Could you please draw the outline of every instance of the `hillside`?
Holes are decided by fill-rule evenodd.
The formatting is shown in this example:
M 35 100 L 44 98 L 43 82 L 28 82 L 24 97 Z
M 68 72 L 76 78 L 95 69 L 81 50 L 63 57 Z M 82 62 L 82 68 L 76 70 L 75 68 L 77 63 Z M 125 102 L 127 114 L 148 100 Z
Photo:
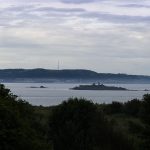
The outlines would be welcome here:
M 3 82 L 46 82 L 92 82 L 97 82 L 97 81 L 105 83 L 150 83 L 150 76 L 135 75 L 119 74 L 103 73 L 99 73 L 89 70 L 84 70 L 80 69 L 76 70 L 71 69 L 69 70 L 52 70 L 37 68 L 39 69 L 6 69 L 0 70 L 0 81 Z

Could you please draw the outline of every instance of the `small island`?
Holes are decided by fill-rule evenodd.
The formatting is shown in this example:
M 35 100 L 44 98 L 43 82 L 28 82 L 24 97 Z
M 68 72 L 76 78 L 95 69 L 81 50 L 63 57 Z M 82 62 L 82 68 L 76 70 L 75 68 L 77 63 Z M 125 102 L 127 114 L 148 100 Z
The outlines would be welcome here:
M 93 83 L 92 85 L 81 85 L 71 88 L 73 90 L 110 90 L 125 91 L 130 91 L 127 89 L 122 87 L 108 86 L 98 83 L 98 84 Z
M 46 88 L 48 87 L 42 86 L 38 87 L 32 86 L 28 88 Z

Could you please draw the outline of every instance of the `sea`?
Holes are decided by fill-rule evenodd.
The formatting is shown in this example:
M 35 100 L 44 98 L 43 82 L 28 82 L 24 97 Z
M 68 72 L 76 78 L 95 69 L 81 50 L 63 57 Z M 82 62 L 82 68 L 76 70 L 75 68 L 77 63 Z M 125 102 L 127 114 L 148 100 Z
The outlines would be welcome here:
M 148 93 L 150 95 L 150 91 L 144 91 L 145 89 L 150 90 L 150 84 L 106 84 L 104 85 L 112 86 L 123 87 L 134 91 L 109 91 L 105 90 L 105 91 L 81 90 L 73 90 L 69 89 L 72 88 L 76 86 L 79 86 L 79 83 L 75 84 L 69 83 L 4 83 L 5 86 L 10 89 L 12 93 L 18 96 L 18 100 L 20 98 L 26 101 L 35 106 L 52 106 L 57 105 L 70 98 L 76 98 L 74 97 L 81 98 L 85 98 L 85 99 L 93 101 L 95 103 L 100 103 L 98 104 L 105 103 L 107 104 L 113 101 L 125 102 L 134 99 L 142 99 L 143 95 Z M 47 87 L 45 88 L 37 88 L 41 86 Z M 33 87 L 35 88 L 30 88 Z

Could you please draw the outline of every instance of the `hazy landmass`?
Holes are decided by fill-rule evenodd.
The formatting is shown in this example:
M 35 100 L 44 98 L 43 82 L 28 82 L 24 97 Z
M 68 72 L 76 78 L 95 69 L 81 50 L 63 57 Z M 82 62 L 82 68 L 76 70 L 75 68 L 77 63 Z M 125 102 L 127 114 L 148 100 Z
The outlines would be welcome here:
M 93 82 L 112 83 L 150 83 L 150 76 L 138 75 L 119 74 L 105 73 L 99 73 L 89 70 L 77 69 L 55 70 L 51 70 L 39 68 L 40 69 L 6 69 L 0 70 L 0 81 L 3 82 L 67 82 L 71 83 L 76 82 Z

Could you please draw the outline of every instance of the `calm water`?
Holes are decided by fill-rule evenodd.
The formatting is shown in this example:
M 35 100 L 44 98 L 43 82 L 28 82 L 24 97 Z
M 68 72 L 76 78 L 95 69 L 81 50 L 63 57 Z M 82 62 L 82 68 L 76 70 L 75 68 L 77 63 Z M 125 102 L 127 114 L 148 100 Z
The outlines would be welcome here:
M 47 106 L 60 104 L 63 100 L 66 100 L 71 97 L 85 98 L 89 100 L 91 100 L 95 103 L 109 103 L 113 101 L 119 101 L 123 102 L 136 98 L 141 99 L 144 94 L 149 93 L 150 93 L 150 91 L 82 91 L 70 90 L 68 89 L 78 85 L 80 84 L 58 84 L 50 83 L 46 84 L 40 83 L 5 83 L 5 85 L 6 87 L 11 89 L 12 92 L 30 103 L 34 105 L 40 105 Z M 110 84 L 108 85 L 120 86 L 118 87 L 123 87 L 134 90 L 139 90 L 150 89 L 150 84 Z M 49 88 L 39 89 L 41 88 L 28 88 L 32 86 L 38 87 L 41 86 L 41 85 Z

